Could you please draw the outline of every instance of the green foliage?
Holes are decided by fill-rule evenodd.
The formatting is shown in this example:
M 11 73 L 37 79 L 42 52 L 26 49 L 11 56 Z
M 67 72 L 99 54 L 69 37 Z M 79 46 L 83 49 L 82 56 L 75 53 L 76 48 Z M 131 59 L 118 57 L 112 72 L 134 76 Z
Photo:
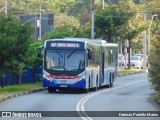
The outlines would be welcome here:
M 10 16 L 6 17 L 3 15 L 1 15 L 0 18 L 0 38 L 0 56 L 4 56 L 2 57 L 0 57 L 0 65 L 1 71 L 3 71 L 5 67 L 5 69 L 11 69 L 11 71 L 15 71 L 12 69 L 17 69 L 18 67 L 16 66 L 20 64 L 16 62 L 22 62 L 24 61 L 24 57 L 25 53 L 28 48 L 28 47 L 31 42 L 31 28 L 26 26 L 20 26 L 18 22 L 17 22 L 15 18 L 11 17 Z
M 155 95 L 155 99 L 160 105 L 160 93 L 158 93 Z
M 7 94 L 12 93 L 16 93 L 24 91 L 29 91 L 37 89 L 42 88 L 42 84 L 41 83 L 38 83 L 34 84 L 24 84 L 18 85 L 6 86 L 6 87 L 2 89 L 1 87 L 0 90 L 0 96 L 2 93 L 2 95 L 6 93 L 7 91 Z
M 80 32 L 78 32 L 76 37 L 85 38 L 91 38 L 91 24 L 90 23 L 86 23 L 86 24 L 80 27 L 78 27 L 79 31 Z
M 160 1 L 158 0 L 147 0 L 147 11 L 150 11 L 151 15 L 154 13 L 155 13 L 159 14 L 160 12 L 159 5 L 160 7 Z
M 37 41 L 29 45 L 29 47 L 25 54 L 25 61 L 24 61 L 26 65 L 26 66 L 31 68 L 35 66 L 36 65 L 42 66 L 42 56 L 40 57 L 38 57 L 38 51 L 37 53 L 38 49 L 39 46 L 43 46 L 43 41 Z
M 63 25 L 59 27 L 57 27 L 54 29 L 55 30 L 49 33 L 44 35 L 43 40 L 50 39 L 62 38 L 71 37 L 69 38 L 73 37 L 72 38 L 76 37 L 83 38 L 89 38 L 90 34 L 90 26 L 91 25 L 87 24 L 84 26 L 79 27 L 81 26 L 76 27 L 78 26 L 64 25 Z
M 101 37 L 105 39 L 112 39 L 105 36 L 108 34 L 113 35 L 117 33 L 118 33 L 118 28 L 119 30 L 122 26 L 123 25 L 127 24 L 129 19 L 132 19 L 130 18 L 134 15 L 130 12 L 127 12 L 127 10 L 123 8 L 118 8 L 117 5 L 113 5 L 111 4 L 110 6 L 103 10 L 104 9 L 100 9 L 96 11 L 95 15 L 95 19 L 96 35 L 97 37 Z
M 54 28 L 63 26 L 65 25 L 72 26 L 79 26 L 79 22 L 78 21 L 75 17 L 71 16 L 67 16 L 66 14 L 57 14 L 59 15 L 55 15 L 54 26 L 56 27 Z
M 129 69 L 125 69 L 127 70 L 122 70 L 118 71 L 118 75 L 126 75 L 132 73 L 138 73 L 143 72 L 141 70 Z
M 155 19 L 157 19 L 157 17 L 155 17 L 151 28 L 151 49 L 149 59 L 149 66 L 150 64 L 149 73 L 149 79 L 152 84 L 154 89 L 158 91 L 160 91 L 160 55 L 159 57 L 160 51 L 160 30 L 158 29 L 160 26 L 160 21 Z M 151 12 L 150 16 L 149 17 L 151 18 L 149 18 L 151 21 L 152 14 L 156 13 L 157 15 L 158 13 L 158 18 L 160 18 L 159 16 L 160 10 L 159 8 L 160 4 L 159 0 L 154 0 L 150 1 L 147 1 L 147 10 Z M 156 22 L 156 27 L 155 25 Z M 158 98 L 159 100 L 159 97 Z
M 142 38 L 142 34 L 138 35 L 135 39 L 134 37 L 134 41 L 133 39 L 131 45 L 132 49 L 132 54 L 135 55 L 133 54 L 143 53 L 143 45 Z
M 77 3 L 73 4 L 72 8 L 71 6 L 70 8 L 67 12 L 68 15 L 73 16 L 80 20 L 81 21 L 84 14 L 86 14 L 86 5 L 84 1 L 78 1 L 80 2 L 75 2 Z
M 47 39 L 64 38 L 67 37 L 75 37 L 76 35 L 76 30 L 75 32 L 76 27 L 67 25 L 63 25 L 63 26 L 55 28 L 54 31 L 51 32 L 47 34 L 43 37 L 44 40 Z
M 150 64 L 149 73 L 149 79 L 152 84 L 154 89 L 158 91 L 160 91 L 160 55 L 159 57 L 160 49 L 160 38 L 159 36 L 153 39 L 152 40 L 152 45 L 149 58 L 149 66 Z

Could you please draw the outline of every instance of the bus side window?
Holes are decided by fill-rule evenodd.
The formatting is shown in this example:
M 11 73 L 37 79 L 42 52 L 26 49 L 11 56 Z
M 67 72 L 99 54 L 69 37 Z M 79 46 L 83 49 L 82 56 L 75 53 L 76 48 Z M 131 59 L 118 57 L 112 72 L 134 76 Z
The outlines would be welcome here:
M 86 66 L 90 65 L 89 64 L 88 57 L 88 53 L 86 53 Z

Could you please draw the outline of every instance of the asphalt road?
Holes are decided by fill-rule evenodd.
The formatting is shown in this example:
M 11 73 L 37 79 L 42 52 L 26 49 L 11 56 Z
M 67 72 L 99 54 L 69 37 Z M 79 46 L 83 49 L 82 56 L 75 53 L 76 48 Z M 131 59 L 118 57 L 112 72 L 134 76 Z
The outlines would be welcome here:
M 114 84 L 114 87 L 110 88 L 106 88 L 100 89 L 96 92 L 92 91 L 86 94 L 77 92 L 65 92 L 49 93 L 46 91 L 39 92 L 13 98 L 1 103 L 0 104 L 0 111 L 35 111 L 35 112 L 39 111 L 120 111 L 142 111 L 160 111 L 160 106 L 154 102 L 153 97 L 155 93 L 151 88 L 151 86 L 147 79 L 147 73 L 143 73 L 139 74 L 122 77 L 117 78 Z M 90 119 L 91 120 L 96 120 L 100 119 L 105 120 L 109 119 L 110 120 L 159 120 L 160 118 L 158 117 L 107 117 L 107 112 L 105 114 L 105 112 L 102 114 L 106 117 L 91 117 L 85 118 L 82 116 L 84 118 L 77 117 L 54 117 L 32 118 L 23 118 L 25 120 L 37 119 L 38 120 L 79 120 L 83 119 L 86 120 Z M 82 115 L 82 113 L 80 112 L 71 112 L 70 115 Z M 52 112 L 50 115 L 61 113 L 67 114 L 67 112 Z M 18 118 L 4 118 L 0 118 L 0 120 L 10 119 L 12 120 L 13 119 L 18 120 Z

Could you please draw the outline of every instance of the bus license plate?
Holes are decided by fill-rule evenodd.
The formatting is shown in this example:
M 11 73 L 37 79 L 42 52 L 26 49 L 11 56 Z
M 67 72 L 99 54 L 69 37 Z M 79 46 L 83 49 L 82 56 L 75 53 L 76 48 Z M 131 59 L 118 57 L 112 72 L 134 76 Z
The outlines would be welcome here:
M 60 85 L 60 87 L 67 87 L 67 85 Z
M 67 84 L 67 80 L 60 80 L 60 83 L 63 84 Z

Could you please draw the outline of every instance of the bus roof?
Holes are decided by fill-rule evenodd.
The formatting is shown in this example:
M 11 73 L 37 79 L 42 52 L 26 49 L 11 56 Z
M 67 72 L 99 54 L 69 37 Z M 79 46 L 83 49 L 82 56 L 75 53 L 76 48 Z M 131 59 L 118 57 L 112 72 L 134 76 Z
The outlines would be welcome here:
M 94 39 L 80 38 L 64 38 L 65 40 L 69 40 L 74 41 L 72 40 L 77 41 L 83 41 L 88 42 L 99 43 L 103 44 L 101 43 L 106 43 L 106 41 L 104 40 L 98 39 Z
M 102 44 L 103 47 L 118 47 L 118 45 L 114 43 L 105 43 L 107 44 Z
M 96 43 L 100 44 L 105 47 L 118 47 L 118 45 L 114 43 L 108 43 L 104 40 L 98 39 L 94 39 L 80 38 L 63 38 L 59 39 L 50 39 L 45 41 L 74 41 L 83 42 L 96 44 Z
M 67 41 L 65 40 L 70 41 L 75 41 L 88 42 L 98 43 L 102 44 L 107 42 L 105 40 L 95 39 L 90 39 L 92 40 L 85 38 L 63 38 L 65 39 L 61 38 L 63 39 L 50 39 L 45 41 L 59 41 L 57 40 L 63 41 Z

